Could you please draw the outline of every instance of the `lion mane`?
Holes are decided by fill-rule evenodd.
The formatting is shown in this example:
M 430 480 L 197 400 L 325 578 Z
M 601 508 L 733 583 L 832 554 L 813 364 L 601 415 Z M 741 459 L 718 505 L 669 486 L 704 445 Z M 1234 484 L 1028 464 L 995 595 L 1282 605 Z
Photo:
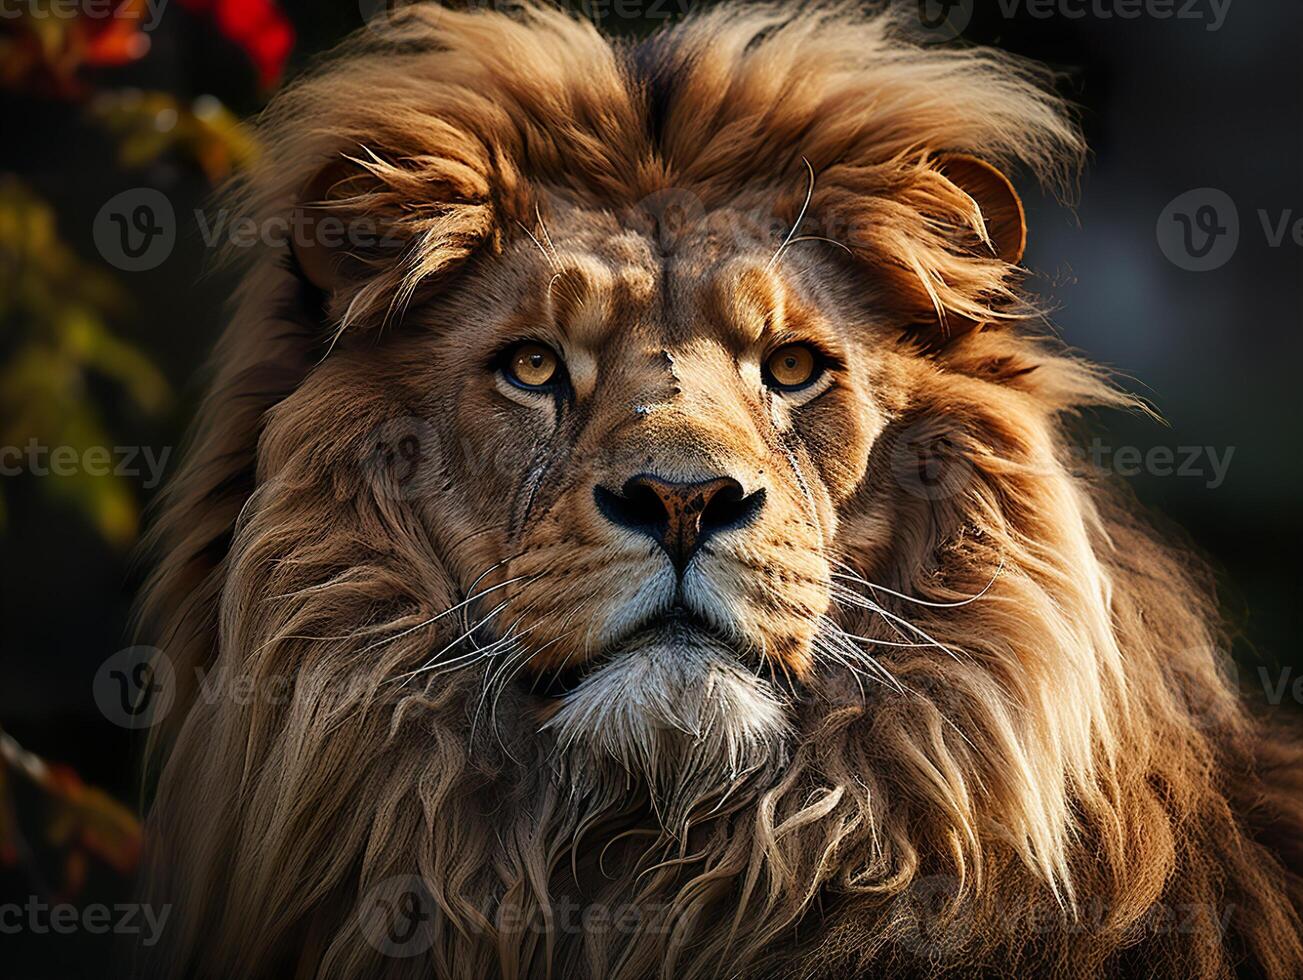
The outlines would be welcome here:
M 149 896 L 174 905 L 167 935 L 141 972 L 186 977 L 569 977 L 1120 976 L 1202 978 L 1303 976 L 1303 749 L 1248 710 L 1224 670 L 1224 640 L 1208 575 L 1186 549 L 1166 545 L 1123 494 L 1080 466 L 1070 450 L 1074 420 L 1090 406 L 1135 406 L 1094 369 L 1035 334 L 1039 316 L 1019 290 L 1018 243 L 1000 252 L 996 223 L 936 162 L 951 153 L 1069 187 L 1082 159 L 1080 137 L 1041 69 L 992 51 L 917 44 L 896 15 L 744 4 L 695 14 L 639 43 L 609 40 L 588 22 L 543 6 L 465 13 L 419 3 L 364 31 L 275 100 L 260 124 L 266 153 L 233 194 L 233 208 L 264 222 L 289 215 L 305 200 L 328 199 L 342 216 L 372 220 L 380 238 L 332 260 L 340 285 L 322 292 L 286 247 L 258 247 L 243 278 L 183 470 L 166 491 L 152 537 L 157 559 L 140 614 L 177 680 L 175 706 L 159 728 L 149 834 Z M 465 517 L 432 529 L 420 495 L 397 487 L 372 445 L 392 419 L 418 416 L 403 354 L 386 354 L 417 310 L 463 319 L 519 272 L 516 247 L 548 253 L 547 226 L 565 206 L 619 222 L 652 209 L 663 232 L 666 202 L 708 215 L 729 207 L 828 232 L 789 253 L 839 295 L 859 289 L 895 327 L 882 337 L 881 421 L 833 545 L 837 629 L 870 640 L 881 683 L 814 666 L 800 697 L 772 704 L 722 699 L 714 716 L 682 719 L 675 702 L 659 706 L 667 726 L 696 726 L 696 749 L 671 758 L 629 758 L 633 734 L 563 752 L 585 732 L 623 724 L 604 696 L 540 722 L 526 695 L 503 681 L 485 701 L 494 647 L 464 670 L 413 675 L 433 654 L 473 645 L 471 560 L 487 532 Z M 369 933 L 375 896 L 396 882 L 417 883 L 419 945 L 395 952 Z M 467 506 L 516 493 L 491 466 L 454 480 L 439 466 L 425 494 Z M 910 493 L 920 441 L 951 485 Z M 850 449 L 828 442 L 814 460 L 833 467 Z M 744 690 L 719 674 L 719 692 Z

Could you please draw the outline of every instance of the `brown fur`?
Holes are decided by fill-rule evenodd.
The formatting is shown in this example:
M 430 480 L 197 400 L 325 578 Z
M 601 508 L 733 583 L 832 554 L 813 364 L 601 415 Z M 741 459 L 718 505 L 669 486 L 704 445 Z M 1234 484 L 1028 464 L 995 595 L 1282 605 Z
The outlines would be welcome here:
M 1087 366 L 1033 336 L 1015 268 L 992 254 L 979 204 L 941 172 L 939 155 L 955 151 L 1066 183 L 1082 149 L 1039 70 L 991 52 L 913 47 L 890 18 L 745 6 L 700 15 L 632 49 L 556 11 L 458 13 L 422 6 L 356 41 L 276 101 L 263 124 L 269 153 L 235 200 L 260 219 L 286 215 L 314 185 L 332 214 L 372 221 L 388 244 L 351 249 L 328 296 L 309 288 L 285 253 L 259 255 L 245 279 L 185 470 L 169 489 L 154 538 L 162 557 L 142 609 L 181 684 L 151 819 L 152 898 L 176 904 L 154 973 L 179 976 L 451 977 L 1302 976 L 1303 750 L 1247 713 L 1219 669 L 1221 634 L 1207 581 L 1189 555 L 1165 547 L 1122 497 L 1073 465 L 1065 424 L 1081 407 L 1128 403 Z M 786 719 L 760 735 L 695 696 L 692 676 L 662 706 L 669 734 L 618 736 L 604 700 L 582 716 L 536 690 L 557 669 L 600 659 L 631 592 L 664 574 L 656 548 L 615 533 L 594 509 L 592 489 L 647 467 L 685 478 L 723 471 L 767 492 L 761 520 L 721 538 L 695 572 L 719 633 Z M 383 881 L 415 874 L 429 894 L 422 954 L 387 958 L 364 939 L 366 904 Z M 504 388 L 487 363 L 496 346 L 528 336 L 567 353 L 574 404 L 536 405 Z M 833 353 L 830 387 L 804 404 L 763 393 L 756 357 L 793 338 Z M 572 929 L 574 907 L 609 916 Z M 324 186 L 316 176 L 351 158 Z

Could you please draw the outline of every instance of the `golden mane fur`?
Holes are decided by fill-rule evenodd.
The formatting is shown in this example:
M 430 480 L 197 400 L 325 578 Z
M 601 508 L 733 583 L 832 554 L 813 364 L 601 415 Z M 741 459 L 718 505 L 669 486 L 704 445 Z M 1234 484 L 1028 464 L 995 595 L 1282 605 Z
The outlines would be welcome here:
M 993 255 L 980 205 L 937 168 L 938 154 L 962 153 L 1066 187 L 1082 157 L 1079 137 L 1040 69 L 990 51 L 917 46 L 894 17 L 744 4 L 698 14 L 637 45 L 607 40 L 590 24 L 544 7 L 464 13 L 419 4 L 358 37 L 278 98 L 262 122 L 267 154 L 232 200 L 260 222 L 289 215 L 324 169 L 348 157 L 351 173 L 325 191 L 341 214 L 373 220 L 394 248 L 355 251 L 325 296 L 306 283 L 285 250 L 261 250 L 249 265 L 184 470 L 168 489 L 153 537 L 160 559 L 143 600 L 142 621 L 175 671 L 178 700 L 160 733 L 160 774 L 150 820 L 151 896 L 176 904 L 152 973 L 183 977 L 570 977 L 1119 976 L 1201 978 L 1303 976 L 1303 750 L 1250 714 L 1220 669 L 1223 640 L 1207 577 L 1190 555 L 1163 544 L 1124 497 L 1074 464 L 1067 427 L 1081 408 L 1129 404 L 1090 367 L 1036 338 L 1014 265 Z M 403 492 L 369 461 L 374 434 L 396 417 L 425 419 L 445 447 L 458 414 L 414 382 L 426 363 L 411 324 L 471 322 L 539 262 L 599 226 L 656 237 L 664 200 L 697 215 L 733 214 L 733 230 L 770 256 L 800 219 L 801 236 L 781 253 L 789 276 L 872 321 L 857 389 L 865 437 L 808 440 L 791 466 L 831 538 L 805 574 L 831 582 L 825 620 L 869 643 L 875 672 L 846 670 L 796 621 L 790 660 L 806 695 L 785 701 L 787 735 L 758 749 L 744 732 L 729 750 L 750 760 L 728 780 L 701 759 L 681 764 L 570 754 L 488 655 L 459 671 L 413 675 L 436 651 L 471 642 L 458 610 L 492 562 L 510 558 L 510 528 L 480 526 L 474 508 L 518 493 L 497 464 L 448 469 L 426 496 Z M 419 880 L 429 902 L 419 956 L 387 956 L 365 937 L 368 897 L 390 880 Z M 916 443 L 957 483 L 906 489 Z

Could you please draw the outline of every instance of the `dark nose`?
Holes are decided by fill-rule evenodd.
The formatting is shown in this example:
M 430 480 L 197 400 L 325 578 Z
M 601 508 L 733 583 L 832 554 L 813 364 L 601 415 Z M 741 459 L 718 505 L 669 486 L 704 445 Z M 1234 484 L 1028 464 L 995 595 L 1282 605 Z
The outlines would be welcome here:
M 745 496 L 741 483 L 727 476 L 703 481 L 682 483 L 670 482 L 649 474 L 640 474 L 626 481 L 619 493 L 598 485 L 594 490 L 595 501 L 600 511 L 615 524 L 644 533 L 655 540 L 667 553 L 680 573 L 700 546 L 715 533 L 745 524 L 752 520 L 762 507 L 765 493 L 762 489 Z

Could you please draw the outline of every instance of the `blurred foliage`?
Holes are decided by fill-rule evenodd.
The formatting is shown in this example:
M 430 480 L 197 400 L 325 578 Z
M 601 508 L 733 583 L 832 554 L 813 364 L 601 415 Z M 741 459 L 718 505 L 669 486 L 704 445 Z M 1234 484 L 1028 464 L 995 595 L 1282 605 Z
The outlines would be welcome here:
M 67 16 L 67 4 L 57 0 L 29 0 L 11 12 L 7 12 L 4 20 L 5 32 L 0 35 L 0 86 L 71 98 L 84 94 L 87 88 L 78 74 L 82 68 L 112 67 L 129 63 L 142 57 L 149 51 L 150 39 L 142 28 L 150 14 L 146 0 L 120 0 L 106 16 Z
M 16 178 L 0 175 L 0 327 L 0 445 L 22 449 L 38 434 L 41 452 L 64 446 L 84 461 L 86 452 L 112 446 L 103 405 L 96 402 L 97 379 L 106 379 L 130 409 L 152 415 L 168 401 L 168 386 L 146 355 L 115 335 L 109 324 L 132 312 L 125 291 L 101 269 L 82 262 L 58 237 L 54 211 Z M 151 46 L 148 31 L 165 8 L 152 9 L 144 0 L 107 0 L 98 14 L 54 6 L 59 0 L 34 0 L 0 23 L 0 85 L 45 97 L 84 99 L 93 95 L 80 69 L 120 66 L 145 56 Z M 140 168 L 167 156 L 187 161 L 214 185 L 255 158 L 257 146 L 240 121 L 213 96 L 203 95 L 186 104 L 171 93 L 126 88 L 101 90 L 89 98 L 88 115 L 118 138 L 118 160 L 124 169 Z M 280 79 L 294 34 L 274 0 L 181 0 L 190 13 L 213 19 L 220 32 L 246 51 L 265 87 Z M 132 488 L 113 474 L 89 474 L 86 466 L 74 466 L 71 473 L 44 480 L 43 486 L 81 511 L 108 541 L 126 546 L 138 532 L 138 511 Z M 8 514 L 0 494 L 0 529 Z
M 48 897 L 59 900 L 71 899 L 82 891 L 90 865 L 98 861 L 124 877 L 133 873 L 139 861 L 142 845 L 141 825 L 132 812 L 103 792 L 87 785 L 69 767 L 50 764 L 21 747 L 13 738 L 0 729 L 0 867 L 13 867 L 25 862 L 28 871 L 39 884 L 45 880 L 38 869 L 32 866 L 33 850 L 26 840 L 13 805 L 8 782 L 16 775 L 40 791 L 47 807 L 43 845 L 59 856 L 63 869 L 57 886 Z
M 0 448 L 6 473 L 25 473 L 34 486 L 81 513 L 107 542 L 126 548 L 138 536 L 139 510 L 135 487 L 114 470 L 114 433 L 132 416 L 156 416 L 172 399 L 168 384 L 148 355 L 113 330 L 139 313 L 128 291 L 101 266 L 85 261 L 59 237 L 56 211 L 18 177 L 0 173 Z M 248 57 L 264 93 L 280 82 L 295 36 L 276 0 L 179 0 L 175 8 L 139 0 L 99 0 L 71 6 L 61 0 L 27 0 L 0 17 L 0 88 L 35 99 L 84 103 L 90 120 L 117 138 L 119 166 L 132 171 L 169 157 L 199 171 L 213 185 L 252 160 L 258 148 L 238 119 L 211 94 L 185 101 L 170 92 L 104 87 L 112 72 L 146 58 L 159 17 L 176 9 L 209 22 Z M 114 871 L 125 889 L 141 852 L 141 827 L 132 812 L 103 791 L 85 784 L 73 769 L 45 762 L 0 729 L 0 869 L 20 868 L 36 892 L 62 900 L 79 895 L 95 866 Z M 7 518 L 4 482 L 0 483 L 0 534 Z M 69 466 L 53 466 L 54 451 L 77 461 Z M 54 884 L 46 884 L 48 867 L 58 868 Z
M 118 92 L 106 92 L 97 96 L 90 105 L 91 115 L 119 138 L 119 162 L 125 168 L 140 167 L 172 152 L 196 162 L 211 183 L 218 183 L 236 169 L 250 163 L 256 155 L 257 147 L 247 129 L 215 97 L 204 95 L 185 105 L 168 93 L 129 89 Z
M 242 49 L 257 69 L 260 84 L 265 90 L 273 87 L 280 81 L 287 60 L 294 43 L 294 32 L 290 23 L 274 0 L 179 0 L 182 6 L 194 12 L 210 15 L 221 33 Z
M 6 338 L 6 355 L 0 362 L 0 444 L 22 450 L 36 437 L 41 447 L 70 447 L 81 461 L 87 451 L 114 445 L 88 382 L 94 375 L 108 380 L 135 408 L 152 414 L 167 403 L 169 386 L 145 354 L 114 335 L 107 322 L 128 310 L 128 300 L 116 281 L 95 267 L 85 264 L 58 239 L 54 211 L 14 177 L 0 177 L 0 325 Z M 139 520 L 131 486 L 111 472 L 96 475 L 77 465 L 69 475 L 51 475 L 42 482 L 49 492 L 69 502 L 92 521 L 106 539 L 124 545 L 134 540 Z
M 73 9 L 63 0 L 26 0 L 0 18 L 0 87 L 65 98 L 83 98 L 90 90 L 81 70 L 117 67 L 143 58 L 151 48 L 150 32 L 168 8 L 142 0 L 102 0 Z M 179 6 L 200 17 L 211 18 L 220 33 L 244 52 L 257 71 L 260 85 L 268 91 L 280 81 L 294 41 L 294 31 L 275 0 L 179 0 Z

